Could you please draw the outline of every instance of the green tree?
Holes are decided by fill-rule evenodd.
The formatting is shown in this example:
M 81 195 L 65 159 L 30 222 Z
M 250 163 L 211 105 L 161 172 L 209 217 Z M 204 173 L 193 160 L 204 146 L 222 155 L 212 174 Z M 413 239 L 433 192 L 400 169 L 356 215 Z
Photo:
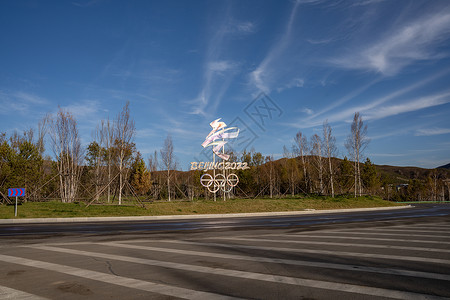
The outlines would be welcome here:
M 151 183 L 150 173 L 145 164 L 144 160 L 138 151 L 136 156 L 131 167 L 130 182 L 131 185 L 134 189 L 138 195 L 143 195 L 149 192 Z
M 33 131 L 29 130 L 24 132 L 23 136 L 16 133 L 10 138 L 10 144 L 6 140 L 6 135 L 2 134 L 0 138 L 0 186 L 7 185 L 1 193 L 6 193 L 6 189 L 10 187 L 23 187 L 27 189 L 26 196 L 33 195 L 34 199 L 35 192 L 39 185 L 42 171 L 43 159 L 37 145 L 33 143 Z
M 372 195 L 375 191 L 380 185 L 380 179 L 377 173 L 375 166 L 370 160 L 368 157 L 363 165 L 361 177 L 363 185 L 369 190 Z
M 264 159 L 263 155 L 259 152 L 253 152 L 252 155 L 251 165 L 254 166 L 260 166 L 264 163 Z
M 12 168 L 11 160 L 15 154 L 11 148 L 6 139 L 6 133 L 0 133 L 0 190 L 6 197 L 6 192 L 9 185 L 9 181 L 11 180 Z
M 339 174 L 338 181 L 340 185 L 341 189 L 341 192 L 345 193 L 349 193 L 352 187 L 354 174 L 353 172 L 353 168 L 352 163 L 346 158 L 348 157 L 344 157 L 339 166 Z
M 89 167 L 89 173 L 91 173 L 93 178 L 93 183 L 95 186 L 95 197 L 98 202 L 99 198 L 99 189 L 102 181 L 101 174 L 101 170 L 103 158 L 105 151 L 95 140 L 88 145 L 87 149 L 86 160 Z

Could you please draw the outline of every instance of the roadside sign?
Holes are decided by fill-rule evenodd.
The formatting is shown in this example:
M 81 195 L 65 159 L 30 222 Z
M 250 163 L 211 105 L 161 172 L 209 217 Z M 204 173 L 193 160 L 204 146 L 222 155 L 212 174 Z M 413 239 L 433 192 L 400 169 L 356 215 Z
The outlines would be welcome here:
M 25 188 L 9 188 L 8 191 L 8 197 L 24 197 L 25 195 Z
M 25 188 L 9 188 L 8 191 L 8 197 L 14 197 L 16 198 L 15 205 L 15 216 L 17 216 L 17 198 L 20 197 L 25 197 Z

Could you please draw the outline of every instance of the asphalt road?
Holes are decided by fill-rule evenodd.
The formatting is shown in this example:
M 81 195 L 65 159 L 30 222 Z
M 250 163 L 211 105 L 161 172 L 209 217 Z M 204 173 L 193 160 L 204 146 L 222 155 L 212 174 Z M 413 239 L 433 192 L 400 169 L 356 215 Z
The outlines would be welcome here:
M 229 298 L 266 299 L 450 299 L 450 205 L 424 205 L 401 210 L 254 218 L 236 218 L 119 223 L 103 223 L 4 225 L 0 227 L 0 299 L 225 299 Z
M 296 215 L 261 217 L 210 218 L 204 219 L 184 219 L 181 217 L 174 220 L 132 221 L 128 220 L 123 222 L 114 221 L 106 222 L 70 222 L 66 223 L 62 222 L 45 224 L 40 223 L 34 224 L 0 224 L 0 236 L 50 235 L 75 234 L 108 234 L 169 231 L 233 229 L 266 228 L 287 228 L 291 227 L 336 224 L 357 223 L 371 221 L 383 221 L 431 217 L 450 216 L 450 204 L 444 204 L 437 205 L 433 204 L 418 204 L 411 208 L 396 210 L 366 211 L 360 211 L 340 213 L 328 213 L 324 214 Z

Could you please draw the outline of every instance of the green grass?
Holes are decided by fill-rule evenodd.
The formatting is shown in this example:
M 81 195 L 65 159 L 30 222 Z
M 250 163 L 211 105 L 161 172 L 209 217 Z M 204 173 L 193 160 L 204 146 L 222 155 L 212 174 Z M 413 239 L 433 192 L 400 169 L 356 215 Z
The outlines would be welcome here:
M 149 216 L 172 215 L 201 214 L 216 214 L 239 213 L 264 212 L 297 211 L 308 209 L 322 210 L 327 209 L 358 208 L 379 207 L 398 206 L 399 204 L 383 200 L 377 197 L 359 197 L 357 198 L 340 196 L 335 198 L 325 197 L 320 197 L 302 198 L 300 197 L 277 199 L 262 198 L 258 199 L 233 199 L 225 201 L 219 198 L 216 202 L 203 200 L 185 201 L 159 202 L 145 203 L 147 210 L 141 207 L 130 205 L 92 205 L 87 207 L 82 203 L 38 202 L 28 202 L 18 206 L 18 214 L 17 218 L 37 218 L 96 217 L 119 216 Z M 10 219 L 14 218 L 14 206 L 0 205 L 0 219 Z

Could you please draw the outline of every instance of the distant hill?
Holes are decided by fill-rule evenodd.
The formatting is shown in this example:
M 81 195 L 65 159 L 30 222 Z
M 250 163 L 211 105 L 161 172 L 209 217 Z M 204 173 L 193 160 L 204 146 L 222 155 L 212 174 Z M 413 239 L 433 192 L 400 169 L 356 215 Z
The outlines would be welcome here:
M 392 183 L 398 184 L 407 183 L 411 179 L 425 179 L 431 172 L 431 170 L 417 167 L 404 167 L 385 165 L 376 165 L 376 167 L 382 176 L 389 178 Z
M 450 163 L 447 164 L 439 167 L 438 168 L 446 169 L 450 169 Z

